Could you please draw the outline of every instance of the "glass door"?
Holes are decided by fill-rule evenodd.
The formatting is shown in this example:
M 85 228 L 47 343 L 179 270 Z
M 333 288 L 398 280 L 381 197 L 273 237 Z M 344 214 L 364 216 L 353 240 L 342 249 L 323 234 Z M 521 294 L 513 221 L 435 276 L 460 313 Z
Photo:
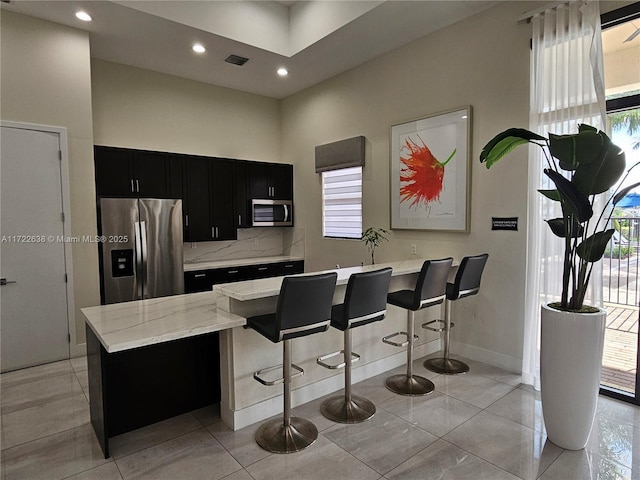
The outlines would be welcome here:
M 611 226 L 616 230 L 603 260 L 603 301 L 608 312 L 601 378 L 602 393 L 634 403 L 640 403 L 638 372 L 638 343 L 640 272 L 640 186 L 616 205 Z M 640 10 L 636 4 L 634 12 L 613 12 L 602 17 L 605 78 L 608 125 L 612 141 L 625 151 L 628 168 L 640 161 L 640 70 L 637 66 L 637 60 L 640 56 Z M 632 170 L 624 184 L 640 182 L 640 165 Z

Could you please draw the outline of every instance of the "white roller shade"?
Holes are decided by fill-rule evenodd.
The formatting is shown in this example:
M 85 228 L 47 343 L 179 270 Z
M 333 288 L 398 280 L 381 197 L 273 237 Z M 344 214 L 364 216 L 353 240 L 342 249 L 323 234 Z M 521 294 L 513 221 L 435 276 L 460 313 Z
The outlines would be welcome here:
M 362 166 L 328 171 L 322 173 L 323 211 L 323 233 L 324 237 L 345 238 L 361 238 L 362 234 Z

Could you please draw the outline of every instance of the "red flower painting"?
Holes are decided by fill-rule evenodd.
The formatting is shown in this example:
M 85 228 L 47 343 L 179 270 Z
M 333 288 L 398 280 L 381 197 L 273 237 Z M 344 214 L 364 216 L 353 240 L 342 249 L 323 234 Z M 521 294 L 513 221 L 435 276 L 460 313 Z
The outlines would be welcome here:
M 421 138 L 417 135 L 420 144 L 408 136 L 401 148 L 400 157 L 401 166 L 400 177 L 400 203 L 410 202 L 409 206 L 413 207 L 423 204 L 427 207 L 431 202 L 439 200 L 442 191 L 445 171 L 445 166 L 456 154 L 455 148 L 447 160 L 443 162 L 438 161 Z

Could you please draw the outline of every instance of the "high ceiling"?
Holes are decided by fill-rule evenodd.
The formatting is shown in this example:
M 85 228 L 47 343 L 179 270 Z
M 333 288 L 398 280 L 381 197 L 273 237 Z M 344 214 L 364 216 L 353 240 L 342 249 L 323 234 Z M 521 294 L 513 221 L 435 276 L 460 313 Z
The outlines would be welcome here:
M 498 1 L 399 1 L 337 1 L 315 0 L 289 1 L 205 1 L 201 0 L 47 1 L 3 0 L 1 8 L 89 31 L 92 57 L 276 98 L 284 98 L 428 34 L 495 5 Z M 223 62 L 231 53 L 250 59 L 243 67 Z M 88 23 L 77 20 L 74 13 L 84 9 L 94 20 Z M 195 54 L 190 47 L 197 42 L 207 47 L 205 54 Z M 290 74 L 283 78 L 275 74 L 278 67 L 286 67 Z

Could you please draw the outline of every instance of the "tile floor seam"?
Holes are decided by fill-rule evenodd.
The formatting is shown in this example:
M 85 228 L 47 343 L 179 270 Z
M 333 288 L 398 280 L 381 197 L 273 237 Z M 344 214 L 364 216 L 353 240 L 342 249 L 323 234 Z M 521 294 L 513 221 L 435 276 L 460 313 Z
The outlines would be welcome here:
M 194 429 L 187 432 L 184 432 L 179 435 L 167 439 L 161 442 L 157 443 L 136 451 L 123 456 L 116 459 L 115 457 L 111 456 L 116 463 L 121 460 L 123 460 L 133 455 L 139 454 L 146 451 L 176 440 L 193 433 L 202 430 L 212 437 L 213 441 L 214 439 L 226 452 L 226 449 L 216 437 L 204 427 L 199 427 L 201 428 Z M 130 433 L 126 431 L 123 435 L 127 433 Z
M 453 442 L 449 440 L 442 438 L 442 440 L 446 441 L 476 457 L 481 459 L 510 474 L 520 479 L 524 479 L 524 477 L 519 476 L 506 470 L 493 462 L 492 461 L 472 452 Z M 533 428 L 521 424 L 508 418 L 502 417 L 491 412 L 488 411 L 485 413 L 499 417 L 514 423 L 535 433 L 539 433 L 545 437 L 545 439 L 547 438 L 546 433 L 539 432 Z M 485 410 L 482 410 L 476 414 L 472 417 L 447 433 L 448 435 L 462 426 L 473 418 L 485 412 Z M 554 463 L 566 450 L 562 448 L 560 454 L 559 454 L 544 471 L 535 477 L 537 479 L 548 469 L 550 465 Z
M 468 450 L 457 444 L 443 438 L 441 438 L 442 441 L 446 442 L 456 448 L 467 453 L 468 454 L 483 461 L 504 472 L 507 474 L 517 478 L 521 480 L 526 480 L 525 478 L 508 471 L 504 469 L 504 468 L 485 458 Z M 538 478 L 536 475 L 536 479 Z
M 240 464 L 242 468 L 246 470 L 250 466 L 255 464 L 267 458 L 269 458 L 277 454 L 270 451 L 267 456 L 258 459 L 245 465 L 243 465 L 237 457 L 219 440 L 212 434 L 218 443 L 231 455 L 234 460 Z M 255 432 L 253 436 L 255 442 Z M 259 427 L 256 427 L 256 431 L 257 429 Z M 266 452 L 268 451 L 262 450 Z M 244 427 L 247 428 L 249 427 Z
M 513 392 L 519 388 L 517 387 L 515 387 L 510 390 L 510 391 L 503 395 L 499 398 L 494 401 L 493 402 L 482 409 L 483 411 L 486 410 L 492 406 L 496 403 L 504 399 L 505 397 Z M 501 418 L 505 418 L 507 417 L 503 417 Z M 491 413 L 493 412 L 488 412 Z M 502 415 L 497 415 L 500 416 Z M 515 422 L 518 423 L 520 422 Z
M 381 476 L 383 476 L 386 474 L 381 473 L 374 467 L 368 464 L 364 461 L 358 458 L 350 452 L 339 445 L 327 437 L 323 435 L 322 435 L 324 439 L 325 439 L 338 448 L 343 451 L 348 455 L 358 462 L 362 464 L 369 469 L 375 472 Z M 386 473 L 388 473 L 393 470 L 393 468 L 388 472 Z M 313 445 L 313 444 L 309 447 L 310 449 Z
M 81 381 L 76 372 L 74 372 L 76 379 L 80 385 L 80 387 L 88 403 L 90 403 L 88 388 L 87 389 L 86 393 L 85 390 Z
M 0 389 L 11 388 L 22 385 L 35 382 L 40 380 L 53 378 L 67 374 L 74 373 L 73 368 L 69 362 L 71 370 L 69 371 L 63 371 L 56 373 L 52 375 L 48 375 L 44 377 L 31 379 L 29 381 L 25 381 L 12 386 L 8 387 L 2 385 L 3 381 L 0 381 Z M 15 372 L 22 372 L 29 369 L 33 368 L 37 368 L 53 364 L 58 362 L 49 363 L 28 367 L 24 369 L 19 369 L 1 373 L 2 376 L 9 375 Z M 61 360 L 64 362 L 69 360 Z
M 207 430 L 208 434 L 208 428 L 203 426 L 192 412 L 188 412 L 181 415 L 187 415 L 192 417 L 200 426 L 183 432 L 175 436 L 168 438 L 161 442 L 152 444 L 144 448 L 130 452 L 126 455 L 117 459 L 121 459 L 126 457 L 140 452 L 148 448 L 152 448 L 162 444 L 166 442 L 171 441 L 180 437 L 194 432 L 202 429 Z M 125 432 L 118 435 L 109 439 L 111 441 L 121 435 L 126 435 L 131 432 Z M 111 458 L 115 459 L 113 452 L 113 445 L 111 445 Z M 172 419 L 167 419 L 156 423 L 165 422 Z M 216 441 L 220 442 L 216 438 Z
M 22 447 L 31 443 L 37 442 L 63 433 L 76 430 L 85 426 L 91 422 L 89 422 L 79 425 L 56 432 L 33 439 L 23 443 L 11 446 L 6 448 L 2 448 L 1 452 L 6 454 L 6 452 L 16 448 Z
M 109 464 L 110 463 L 114 463 L 115 466 L 115 460 L 111 459 L 111 461 L 107 461 L 107 462 L 101 465 L 96 467 L 96 466 L 74 473 L 59 478 L 58 480 L 65 480 L 73 477 L 79 475 L 86 473 Z M 122 475 L 118 469 L 119 474 L 122 478 Z M 117 464 L 116 467 L 117 469 Z
M 537 480 L 541 478 L 545 473 L 554 463 L 560 459 L 560 457 L 568 450 L 563 449 L 559 455 L 541 472 L 538 472 L 538 473 L 535 478 Z
M 527 480 L 522 477 L 508 471 L 502 467 L 489 460 L 466 449 L 448 440 L 441 438 L 441 440 L 452 446 L 461 450 L 476 458 L 477 458 L 489 464 L 503 472 L 507 474 L 522 480 Z

